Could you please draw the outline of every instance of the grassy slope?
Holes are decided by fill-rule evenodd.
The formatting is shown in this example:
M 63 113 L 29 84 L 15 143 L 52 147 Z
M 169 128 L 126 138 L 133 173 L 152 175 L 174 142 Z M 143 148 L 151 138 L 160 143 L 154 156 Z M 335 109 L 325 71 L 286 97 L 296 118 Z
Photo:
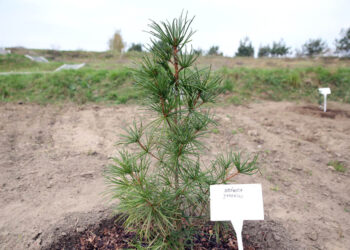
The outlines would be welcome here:
M 224 77 L 223 88 L 227 92 L 234 93 L 226 99 L 233 103 L 239 104 L 246 100 L 257 99 L 264 99 L 277 101 L 286 100 L 302 100 L 316 102 L 320 97 L 317 90 L 320 87 L 330 87 L 332 91 L 331 100 L 350 103 L 350 68 L 339 68 L 333 70 L 321 67 L 309 67 L 305 68 L 285 69 L 246 69 L 248 68 L 230 69 L 225 68 L 218 71 Z
M 133 60 L 138 60 L 141 55 L 129 53 L 122 55 L 105 52 L 98 53 L 75 51 L 68 52 L 44 50 L 31 52 L 48 57 L 51 63 L 45 64 L 32 62 L 22 55 L 28 52 L 20 50 L 17 54 L 0 56 L 0 71 L 51 71 L 63 63 L 70 63 L 87 62 L 87 66 L 83 69 L 76 71 L 66 71 L 51 73 L 37 73 L 29 75 L 0 75 L 0 101 L 20 101 L 41 103 L 71 101 L 78 103 L 94 102 L 113 103 L 125 103 L 132 100 L 138 100 L 142 93 L 136 90 L 132 84 L 131 71 L 125 67 L 131 65 Z M 216 74 L 223 77 L 222 89 L 224 93 L 220 101 L 240 104 L 254 99 L 281 100 L 303 100 L 315 102 L 319 99 L 317 88 L 328 86 L 332 89 L 330 100 L 350 103 L 350 61 L 328 58 L 310 60 L 300 59 L 264 59 L 209 57 L 201 57 L 198 64 L 202 66 L 212 64 Z
M 132 86 L 131 81 L 131 71 L 126 69 L 114 70 L 98 70 L 85 69 L 81 70 L 69 70 L 48 74 L 38 73 L 27 75 L 12 75 L 0 76 L 0 101 L 21 101 L 41 103 L 71 101 L 79 104 L 89 102 L 105 102 L 124 103 L 131 99 L 137 98 L 139 94 Z
M 62 65 L 64 63 L 58 62 L 41 63 L 32 61 L 22 55 L 12 54 L 8 54 L 6 55 L 0 55 L 0 72 L 25 72 L 46 71 L 52 71 Z

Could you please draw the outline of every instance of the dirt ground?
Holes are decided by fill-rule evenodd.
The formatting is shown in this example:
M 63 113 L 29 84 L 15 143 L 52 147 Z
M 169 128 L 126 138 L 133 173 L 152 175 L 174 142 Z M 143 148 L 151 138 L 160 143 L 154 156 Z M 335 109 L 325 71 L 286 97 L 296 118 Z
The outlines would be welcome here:
M 79 106 L 69 104 L 60 106 L 43 106 L 24 104 L 0 104 L 0 249 L 37 249 L 47 245 L 58 237 L 66 235 L 70 230 L 83 231 L 88 224 L 94 223 L 110 216 L 110 206 L 103 194 L 106 189 L 102 173 L 104 168 L 121 147 L 114 146 L 124 129 L 136 117 L 146 120 L 150 119 L 151 114 L 134 105 L 102 106 L 91 105 Z M 292 240 L 299 245 L 301 249 L 350 249 L 350 105 L 329 103 L 330 112 L 326 115 L 310 104 L 300 104 L 285 102 L 260 102 L 238 107 L 233 106 L 217 107 L 212 110 L 220 124 L 205 140 L 208 150 L 203 159 L 204 163 L 214 158 L 217 153 L 240 149 L 246 152 L 259 152 L 261 173 L 253 176 L 238 176 L 234 183 L 262 183 L 264 200 L 265 214 L 268 218 L 282 225 Z M 327 165 L 331 160 L 338 160 L 348 169 L 345 173 L 337 171 L 332 167 Z

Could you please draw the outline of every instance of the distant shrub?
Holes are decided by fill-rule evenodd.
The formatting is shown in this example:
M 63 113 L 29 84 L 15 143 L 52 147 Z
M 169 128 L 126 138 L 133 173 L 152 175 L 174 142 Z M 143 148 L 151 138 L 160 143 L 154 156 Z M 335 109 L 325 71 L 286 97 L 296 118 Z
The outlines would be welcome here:
M 346 30 L 342 30 L 340 36 L 341 34 L 341 38 L 339 40 L 337 39 L 335 40 L 336 44 L 336 49 L 337 53 L 343 56 L 350 57 L 350 27 Z
M 273 56 L 284 56 L 288 54 L 290 50 L 290 48 L 289 46 L 288 48 L 283 40 L 278 41 L 280 42 L 273 42 L 273 44 L 270 51 L 272 57 Z
M 193 50 L 194 54 L 201 55 L 205 54 L 204 53 L 204 51 L 200 48 L 196 49 Z
M 136 45 L 136 43 L 132 43 L 132 44 L 128 50 L 129 51 L 133 51 L 142 52 L 142 45 L 141 43 L 137 43 Z
M 207 55 L 212 56 L 221 56 L 224 54 L 221 52 L 219 52 L 219 46 L 211 46 L 207 54 Z
M 326 52 L 327 48 L 328 48 L 326 42 L 319 38 L 320 39 L 311 39 L 306 42 L 302 47 L 301 54 L 310 57 L 318 55 L 320 55 Z
M 237 51 L 235 55 L 238 57 L 253 57 L 254 55 L 254 49 L 251 42 L 248 37 L 245 37 L 244 39 L 240 41 L 240 44 Z
M 258 57 L 269 57 L 271 53 L 271 49 L 269 45 L 265 45 L 267 46 L 261 46 L 259 49 L 258 53 Z

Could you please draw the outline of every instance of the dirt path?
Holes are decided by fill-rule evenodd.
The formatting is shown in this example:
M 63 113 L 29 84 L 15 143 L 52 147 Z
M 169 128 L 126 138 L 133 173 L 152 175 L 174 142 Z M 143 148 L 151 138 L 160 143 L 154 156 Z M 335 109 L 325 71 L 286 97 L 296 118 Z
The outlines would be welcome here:
M 118 150 L 114 145 L 123 129 L 136 117 L 141 115 L 143 119 L 149 119 L 149 114 L 136 106 L 61 106 L 49 106 L 0 104 L 0 249 L 36 249 L 48 244 L 54 239 L 73 228 L 79 232 L 87 225 L 109 215 L 109 207 L 102 195 L 105 189 L 102 171 L 111 156 L 115 155 Z M 265 213 L 269 218 L 281 223 L 293 239 L 306 249 L 348 249 L 350 240 L 350 105 L 329 104 L 330 112 L 328 117 L 321 117 L 322 113 L 305 105 L 290 103 L 261 102 L 244 107 L 227 106 L 213 109 L 221 126 L 206 138 L 208 149 L 203 161 L 212 160 L 218 152 L 239 149 L 249 152 L 259 152 L 262 175 L 248 176 L 239 176 L 235 181 L 239 183 L 262 183 L 264 196 Z M 349 170 L 344 173 L 336 171 L 326 164 L 332 160 L 341 161 Z

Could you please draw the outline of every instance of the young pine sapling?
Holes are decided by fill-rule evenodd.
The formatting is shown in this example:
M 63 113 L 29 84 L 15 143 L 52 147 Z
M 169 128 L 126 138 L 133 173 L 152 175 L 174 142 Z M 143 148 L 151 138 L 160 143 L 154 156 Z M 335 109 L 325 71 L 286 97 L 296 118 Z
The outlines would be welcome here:
M 134 72 L 134 79 L 137 87 L 141 88 L 146 94 L 147 107 L 158 116 L 147 125 L 134 123 L 123 137 L 122 144 L 136 144 L 139 148 L 138 152 L 121 151 L 119 157 L 114 159 L 115 163 L 107 169 L 106 176 L 113 199 L 119 200 L 116 210 L 120 215 L 126 229 L 136 232 L 141 242 L 145 242 L 149 247 L 162 248 L 183 248 L 191 244 L 192 237 L 209 219 L 209 187 L 214 184 L 227 183 L 238 174 L 254 174 L 258 169 L 256 165 L 257 155 L 250 160 L 242 160 L 240 153 L 231 153 L 224 155 L 220 155 L 208 166 L 200 166 L 200 153 L 205 149 L 200 140 L 209 130 L 210 126 L 216 125 L 211 114 L 203 105 L 214 102 L 220 91 L 220 78 L 212 76 L 209 69 L 198 69 L 193 66 L 199 55 L 192 50 L 187 50 L 187 46 L 190 42 L 194 32 L 189 28 L 194 20 L 182 15 L 170 22 L 151 22 L 149 33 L 153 36 L 149 52 L 142 60 L 138 68 Z

